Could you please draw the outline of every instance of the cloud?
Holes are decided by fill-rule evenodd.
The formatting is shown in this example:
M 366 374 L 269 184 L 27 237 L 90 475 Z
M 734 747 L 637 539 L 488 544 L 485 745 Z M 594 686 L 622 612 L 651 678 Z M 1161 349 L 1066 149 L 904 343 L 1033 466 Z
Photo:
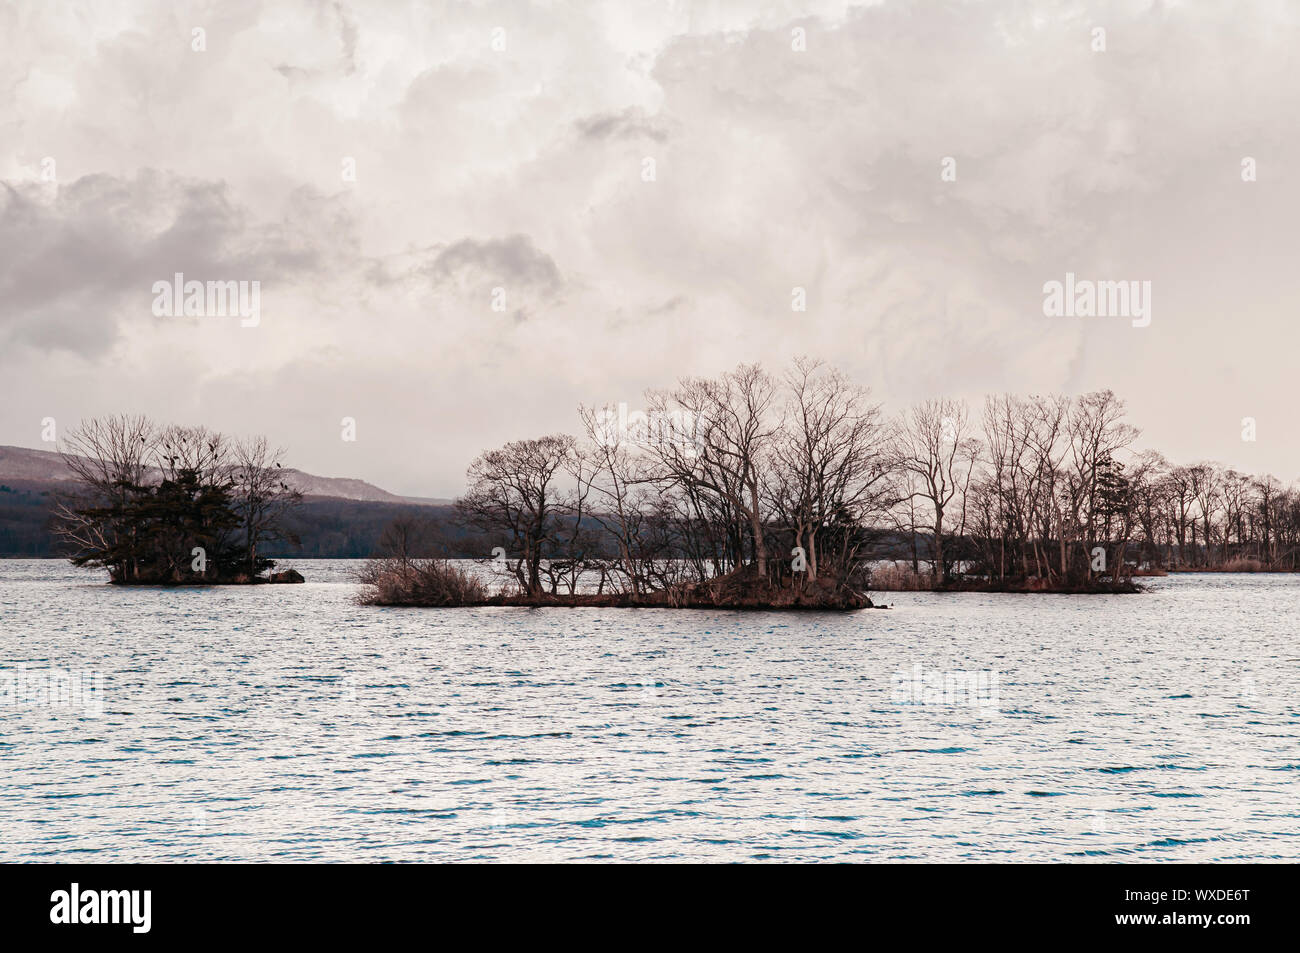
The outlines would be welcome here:
M 466 238 L 440 249 L 423 270 L 428 277 L 436 282 L 461 281 L 480 281 L 484 283 L 521 286 L 547 294 L 555 293 L 562 281 L 558 268 L 550 257 L 539 251 L 527 235 L 513 235 L 502 239 L 477 240 Z
M 668 133 L 658 125 L 654 119 L 645 115 L 643 111 L 635 108 L 629 108 L 620 112 L 599 114 L 579 118 L 575 123 L 580 136 L 592 140 L 627 139 L 647 139 L 662 143 L 668 139 Z
M 1287 404 L 1296 299 L 1291 216 L 1300 188 L 1288 173 L 1300 87 L 1289 80 L 1300 15 L 1282 4 L 1216 9 L 1190 5 L 780 2 L 402 5 L 266 0 L 188 14 L 159 3 L 94 5 L 78 20 L 37 2 L 0 10 L 0 82 L 16 92 L 0 105 L 0 342 L 0 372 L 42 406 L 78 416 L 120 409 L 191 416 L 247 431 L 219 395 L 231 381 L 302 467 L 348 472 L 404 492 L 450 495 L 472 449 L 572 426 L 576 403 L 639 402 L 643 388 L 757 359 L 775 365 L 800 352 L 836 361 L 893 407 L 932 394 L 1115 388 L 1154 443 L 1174 454 L 1241 456 L 1238 427 L 1200 425 L 1231 408 L 1235 419 Z M 148 312 L 150 284 L 175 272 L 264 282 L 264 321 L 254 332 L 212 323 L 156 320 Z M 1149 329 L 1044 318 L 1041 288 L 1065 274 L 1153 281 L 1155 310 Z M 388 416 L 361 460 L 337 456 L 333 402 Z M 1262 438 L 1239 465 L 1300 473 L 1300 450 Z M 418 382 L 440 380 L 439 399 L 476 409 L 431 415 Z M 0 432 L 27 433 L 27 409 L 0 406 Z M 43 157 L 58 158 L 59 185 L 40 181 Z M 1242 156 L 1258 160 L 1259 181 L 1240 181 Z M 194 25 L 207 28 L 207 52 L 190 49 Z M 1092 51 L 1093 27 L 1106 28 L 1106 52 Z M 805 290 L 808 311 L 791 310 L 793 288 Z M 491 309 L 495 287 L 506 289 L 506 312 Z M 940 178 L 944 157 L 955 160 L 956 181 Z
M 305 280 L 320 274 L 339 257 L 339 249 L 328 246 L 331 239 L 347 248 L 351 232 L 345 216 L 329 217 L 322 202 L 301 191 L 288 198 L 286 216 L 278 222 L 261 221 L 233 199 L 224 183 L 190 179 L 146 168 L 130 178 L 99 174 L 61 185 L 7 184 L 0 196 L 0 255 L 9 265 L 0 275 L 0 333 L 10 345 L 25 344 L 44 350 L 66 350 L 88 358 L 104 357 L 118 338 L 123 323 L 150 319 L 154 281 L 170 280 L 177 271 L 197 280 L 262 280 L 283 283 Z

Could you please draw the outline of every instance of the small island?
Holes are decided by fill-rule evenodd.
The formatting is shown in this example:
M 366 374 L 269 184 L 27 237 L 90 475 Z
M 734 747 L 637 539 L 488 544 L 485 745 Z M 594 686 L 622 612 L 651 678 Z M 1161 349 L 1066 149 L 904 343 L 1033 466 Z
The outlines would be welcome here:
M 366 588 L 357 600 L 362 605 L 444 607 L 497 606 L 523 607 L 721 609 L 764 610 L 853 610 L 878 607 L 864 594 L 827 576 L 807 586 L 778 586 L 759 576 L 753 566 L 743 567 L 704 583 L 682 582 L 663 588 L 634 593 L 627 590 L 586 592 L 545 590 L 531 595 L 508 584 L 493 594 L 485 583 L 465 569 L 444 558 L 389 558 L 372 561 L 357 575 Z
M 293 536 L 284 529 L 284 515 L 302 499 L 279 475 L 283 451 L 271 449 L 264 438 L 234 440 L 204 428 L 162 427 L 143 417 L 112 416 L 86 421 L 66 437 L 63 459 L 75 478 L 75 488 L 54 500 L 53 526 L 74 565 L 105 568 L 113 585 L 198 586 L 304 582 L 297 570 L 271 572 L 277 563 L 263 555 L 265 544 Z
M 559 434 L 512 442 L 480 455 L 467 469 L 467 492 L 455 502 L 457 539 L 410 519 L 389 526 L 380 554 L 360 572 L 361 604 L 396 606 L 531 606 L 855 610 L 873 607 L 868 591 L 905 590 L 1085 593 L 1135 593 L 1155 554 L 1147 539 L 1132 543 L 1148 483 L 1142 466 L 1127 474 L 1120 458 L 1138 432 L 1122 421 L 1123 404 L 1109 390 L 1074 398 L 992 398 L 986 408 L 983 441 L 976 437 L 963 402 L 930 400 L 888 420 L 866 390 L 823 362 L 798 359 L 780 377 L 748 364 L 715 378 L 685 378 L 673 389 L 647 391 L 643 411 L 629 412 L 626 404 L 579 408 L 581 437 Z M 467 568 L 446 558 L 476 547 L 480 566 Z M 897 559 L 910 546 L 911 568 Z

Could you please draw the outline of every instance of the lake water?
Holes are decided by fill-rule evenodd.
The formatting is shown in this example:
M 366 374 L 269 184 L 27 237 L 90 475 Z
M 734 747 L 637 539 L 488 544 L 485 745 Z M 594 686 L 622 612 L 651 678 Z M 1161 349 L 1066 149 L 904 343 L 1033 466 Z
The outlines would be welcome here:
M 1251 861 L 1300 859 L 1299 576 L 1195 575 L 1152 580 L 1153 591 L 1136 597 L 888 593 L 893 610 L 814 614 L 598 609 L 379 609 L 354 606 L 350 561 L 296 561 L 306 585 L 197 590 L 125 589 L 103 585 L 103 575 L 52 561 L 0 561 L 0 752 L 0 861 L 658 860 L 667 861 Z M 48 668 L 68 673 L 49 698 Z

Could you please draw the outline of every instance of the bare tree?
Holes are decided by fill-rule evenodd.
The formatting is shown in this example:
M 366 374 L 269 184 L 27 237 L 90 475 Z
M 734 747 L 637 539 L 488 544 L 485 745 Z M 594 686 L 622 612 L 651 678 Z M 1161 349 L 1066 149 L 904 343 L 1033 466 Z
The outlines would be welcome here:
M 637 597 L 644 591 L 655 571 L 655 563 L 666 556 L 662 538 L 651 525 L 658 510 L 654 475 L 649 466 L 649 459 L 633 438 L 613 425 L 616 415 L 614 408 L 607 406 L 599 410 L 583 406 L 578 409 L 587 440 L 574 457 L 572 471 L 577 485 L 576 498 L 591 499 L 586 511 L 591 521 L 601 528 L 617 549 L 614 575 L 621 578 L 630 592 Z M 608 575 L 602 570 L 600 589 L 604 589 Z
M 146 482 L 159 441 L 156 425 L 141 416 L 117 415 L 82 421 L 79 427 L 65 434 L 59 453 L 79 484 L 77 492 L 59 496 L 54 505 L 56 535 L 69 547 L 74 564 L 104 564 L 110 569 L 110 574 L 127 581 L 138 578 L 140 566 L 140 529 L 137 523 L 105 515 L 111 511 L 121 512 Z M 107 562 L 96 557 L 101 554 L 110 554 Z
M 1214 521 L 1220 505 L 1221 476 L 1215 464 L 1204 462 L 1188 468 L 1191 490 L 1203 531 L 1203 544 L 1205 552 L 1203 566 L 1210 567 L 1213 555 Z M 1195 534 L 1192 543 L 1195 550 Z
M 1103 515 L 1100 496 L 1103 488 L 1102 476 L 1113 464 L 1119 452 L 1127 449 L 1138 436 L 1139 431 L 1123 421 L 1124 403 L 1109 390 L 1080 395 L 1073 401 L 1067 421 L 1073 467 L 1067 490 L 1076 539 L 1081 545 L 1081 556 L 1086 556 L 1085 550 L 1098 541 L 1099 521 Z M 1085 575 L 1091 579 L 1092 573 L 1089 561 L 1084 557 Z
M 281 448 L 271 449 L 265 436 L 236 441 L 231 449 L 233 495 L 242 524 L 248 572 L 255 576 L 264 566 L 264 560 L 259 555 L 259 547 L 264 543 L 292 537 L 285 524 L 286 515 L 302 501 L 302 493 L 284 481 L 282 462 L 285 451 Z
M 688 494 L 702 511 L 710 507 L 723 516 L 733 534 L 730 544 L 737 562 L 743 562 L 743 531 L 748 533 L 754 563 L 760 576 L 768 574 L 762 492 L 764 481 L 762 467 L 768 456 L 777 425 L 773 417 L 777 385 L 758 365 L 742 365 L 716 379 L 686 379 L 672 392 L 650 392 L 651 413 L 663 420 L 691 420 L 695 439 L 685 441 L 664 427 L 655 435 L 650 448 L 659 460 L 661 479 Z
M 459 514 L 466 523 L 491 533 L 503 536 L 517 556 L 507 555 L 512 570 L 526 594 L 535 596 L 542 593 L 541 572 L 543 559 L 549 545 L 555 542 L 561 506 L 558 477 L 564 473 L 575 451 L 575 439 L 566 435 L 554 435 L 536 439 L 516 441 L 480 455 L 467 470 L 468 491 L 455 503 Z
M 891 466 L 879 405 L 871 403 L 867 389 L 851 384 L 839 371 L 826 367 L 822 362 L 799 358 L 786 377 L 788 396 L 779 436 L 772 443 L 768 496 L 793 534 L 795 545 L 806 551 L 808 581 L 816 581 L 821 560 L 820 531 L 836 524 L 857 528 L 879 521 L 893 501 L 890 482 Z M 842 533 L 841 562 L 855 557 L 857 533 Z
M 946 399 L 924 401 L 905 413 L 896 428 L 894 442 L 897 467 L 916 479 L 918 487 L 911 495 L 929 506 L 932 519 L 932 576 L 939 587 L 946 583 L 945 542 L 945 513 L 958 491 L 967 481 L 975 460 L 968 448 L 968 411 L 964 402 Z

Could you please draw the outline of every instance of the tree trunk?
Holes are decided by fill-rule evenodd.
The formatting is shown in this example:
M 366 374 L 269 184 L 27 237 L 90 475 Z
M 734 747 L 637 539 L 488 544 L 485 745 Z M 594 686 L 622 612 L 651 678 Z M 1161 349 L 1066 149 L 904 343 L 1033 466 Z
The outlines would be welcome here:
M 932 575 L 938 587 L 942 587 L 946 582 L 946 575 L 943 550 L 943 507 L 936 504 L 935 510 L 936 514 L 933 531 L 934 533 L 932 554 L 934 561 L 932 568 Z

